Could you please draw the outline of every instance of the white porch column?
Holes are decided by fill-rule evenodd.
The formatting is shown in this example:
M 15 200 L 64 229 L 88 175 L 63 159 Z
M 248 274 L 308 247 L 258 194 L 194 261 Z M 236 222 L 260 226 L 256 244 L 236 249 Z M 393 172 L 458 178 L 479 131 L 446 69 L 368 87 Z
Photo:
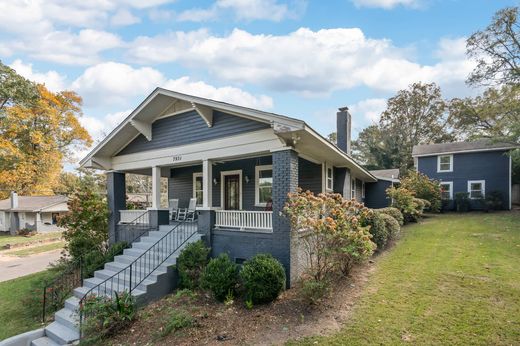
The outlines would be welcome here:
M 161 191 L 161 168 L 156 166 L 155 166 L 153 167 L 152 168 L 152 209 L 156 209 L 154 210 L 160 209 Z
M 212 208 L 212 185 L 213 181 L 212 172 L 212 161 L 207 159 L 203 161 L 203 177 L 202 181 L 203 187 L 203 208 Z

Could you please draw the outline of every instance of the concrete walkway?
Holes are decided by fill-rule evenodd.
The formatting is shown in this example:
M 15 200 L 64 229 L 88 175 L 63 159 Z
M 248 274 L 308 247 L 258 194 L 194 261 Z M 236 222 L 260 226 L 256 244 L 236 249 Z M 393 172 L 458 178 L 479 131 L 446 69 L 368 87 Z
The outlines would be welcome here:
M 51 251 L 24 257 L 17 257 L 0 254 L 0 282 L 9 280 L 27 275 L 45 270 L 49 264 L 49 263 L 54 262 L 60 258 L 61 253 L 61 249 Z

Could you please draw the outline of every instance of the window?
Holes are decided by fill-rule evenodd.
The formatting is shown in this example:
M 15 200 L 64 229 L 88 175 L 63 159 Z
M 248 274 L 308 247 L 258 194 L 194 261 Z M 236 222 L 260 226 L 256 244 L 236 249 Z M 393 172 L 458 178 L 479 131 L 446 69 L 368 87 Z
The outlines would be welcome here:
M 197 203 L 196 201 L 197 206 L 202 206 L 203 204 L 203 174 L 201 173 L 193 173 L 193 198 L 197 198 Z
M 333 190 L 333 168 L 327 164 L 326 167 L 326 190 L 331 191 Z
M 273 182 L 272 165 L 263 165 L 261 166 L 256 166 L 255 171 L 255 205 L 258 206 L 265 207 L 268 202 L 272 201 L 272 186 Z
M 453 155 L 441 155 L 437 157 L 438 161 L 437 170 L 439 172 L 452 172 L 453 170 Z
M 453 199 L 453 183 L 451 182 L 442 182 L 440 183 L 441 189 L 441 197 L 444 201 L 445 200 Z
M 484 198 L 485 196 L 485 181 L 483 180 L 480 180 L 476 181 L 468 181 L 468 190 L 469 196 L 471 199 L 475 199 Z
M 355 178 L 351 178 L 351 199 L 355 199 L 356 197 L 356 183 Z

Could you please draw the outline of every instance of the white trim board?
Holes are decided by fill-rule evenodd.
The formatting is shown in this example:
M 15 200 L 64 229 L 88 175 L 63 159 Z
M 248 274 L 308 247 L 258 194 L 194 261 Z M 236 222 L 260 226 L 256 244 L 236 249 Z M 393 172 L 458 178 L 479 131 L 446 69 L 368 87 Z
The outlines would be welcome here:
M 271 170 L 272 172 L 272 165 L 257 165 L 259 166 L 255 166 L 255 207 L 265 207 L 267 203 L 260 203 L 259 200 L 259 174 L 261 170 Z
M 200 177 L 203 179 L 203 172 L 194 172 L 192 175 L 192 198 L 196 198 L 196 179 Z M 204 204 L 198 204 L 195 206 L 199 207 L 203 205 Z M 203 185 L 204 183 L 204 179 L 202 183 Z M 204 192 L 202 189 L 202 193 L 204 194 Z
M 437 158 L 437 173 L 446 173 L 453 172 L 454 168 L 454 159 L 453 155 L 449 154 L 446 154 L 442 155 L 438 155 Z M 450 169 L 446 170 L 441 170 L 441 158 L 443 157 L 449 157 L 450 159 L 450 163 L 449 161 L 450 167 Z
M 440 185 L 446 184 L 444 185 L 450 185 L 450 189 L 449 193 L 450 193 L 449 199 L 453 199 L 453 182 L 451 181 L 440 181 Z M 442 198 L 442 194 L 441 192 L 441 196 Z
M 469 198 L 472 199 L 478 199 L 476 198 L 472 198 L 471 195 L 471 191 L 470 187 L 472 183 L 480 183 L 482 188 L 482 198 L 485 198 L 486 195 L 485 180 L 468 180 L 467 183 L 467 191 L 469 194 Z

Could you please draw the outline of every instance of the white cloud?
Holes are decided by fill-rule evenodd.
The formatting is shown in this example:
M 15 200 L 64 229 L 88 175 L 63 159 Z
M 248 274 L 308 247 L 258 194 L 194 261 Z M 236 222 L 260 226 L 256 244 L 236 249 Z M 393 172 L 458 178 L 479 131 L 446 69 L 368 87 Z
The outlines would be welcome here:
M 394 46 L 390 40 L 367 38 L 359 28 L 324 29 L 315 31 L 305 28 L 301 28 L 296 31 L 285 35 L 252 34 L 244 30 L 236 29 L 226 36 L 216 36 L 205 30 L 200 30 L 187 32 L 178 31 L 152 37 L 139 37 L 132 43 L 128 53 L 132 58 L 143 63 L 179 62 L 188 67 L 198 68 L 205 67 L 211 73 L 221 79 L 239 83 L 249 83 L 264 86 L 275 90 L 300 92 L 305 95 L 326 94 L 336 90 L 348 89 L 358 86 L 366 86 L 378 90 L 393 92 L 417 81 L 429 82 L 433 81 L 443 85 L 463 81 L 473 65 L 463 54 L 439 54 L 439 62 L 429 65 L 423 65 L 416 62 L 411 58 L 409 49 Z M 440 50 L 449 49 L 459 45 L 465 39 L 445 40 L 440 41 Z
M 381 113 L 386 109 L 387 100 L 383 98 L 370 98 L 368 99 L 362 100 L 352 105 L 349 110 L 352 115 L 353 119 L 360 123 L 366 123 L 367 120 L 372 123 L 379 121 Z
M 120 9 L 112 16 L 110 21 L 111 25 L 118 26 L 125 26 L 135 24 L 140 22 L 141 20 L 140 18 L 133 15 L 129 10 L 125 9 Z
M 144 96 L 160 86 L 176 91 L 250 107 L 263 108 L 270 108 L 274 105 L 272 99 L 266 95 L 255 96 L 238 88 L 228 86 L 216 87 L 201 81 L 194 81 L 185 76 L 177 79 L 168 79 L 161 72 L 149 67 L 136 68 L 122 63 L 106 62 L 87 68 L 84 73 L 73 82 L 71 87 L 84 98 L 86 106 L 115 105 L 124 105 L 131 98 Z
M 48 89 L 55 92 L 65 90 L 66 77 L 62 75 L 55 71 L 50 71 L 43 73 L 33 71 L 33 65 L 23 63 L 19 58 L 9 65 L 19 74 L 28 79 L 36 82 L 45 84 Z
M 356 7 L 363 7 L 378 8 L 391 9 L 397 6 L 401 6 L 415 8 L 419 7 L 423 2 L 420 0 L 351 0 Z
M 258 20 L 266 20 L 278 22 L 288 18 L 296 18 L 302 15 L 306 8 L 307 0 L 294 0 L 290 5 L 278 3 L 277 0 L 217 0 L 213 5 L 207 8 L 195 8 L 183 11 L 176 18 L 181 21 L 192 21 L 201 22 L 215 19 L 227 12 L 231 12 L 237 20 L 243 20 L 247 21 Z

